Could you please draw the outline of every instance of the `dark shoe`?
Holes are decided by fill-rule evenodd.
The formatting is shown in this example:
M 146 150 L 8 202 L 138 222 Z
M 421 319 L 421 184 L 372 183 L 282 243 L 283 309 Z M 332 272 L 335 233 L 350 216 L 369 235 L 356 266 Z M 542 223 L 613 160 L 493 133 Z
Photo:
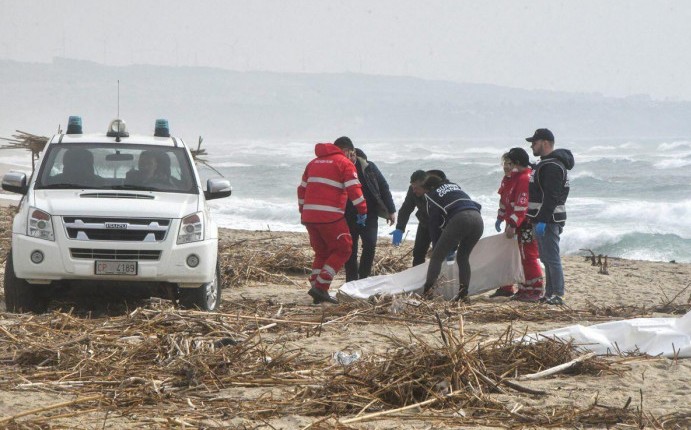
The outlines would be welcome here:
M 460 301 L 467 303 L 469 302 L 468 295 L 468 287 L 466 286 L 461 285 L 457 294 L 454 298 L 453 301 L 457 302 Z
M 539 298 L 538 302 L 542 304 L 547 304 L 551 297 L 543 296 Z
M 426 299 L 431 299 L 432 297 L 433 285 L 434 284 L 430 285 L 425 284 L 424 286 L 423 284 L 423 290 L 422 297 Z
M 561 296 L 555 295 L 554 295 L 547 300 L 546 303 L 550 305 L 564 306 L 565 304 Z
M 313 299 L 313 304 L 318 304 L 324 302 L 335 304 L 339 304 L 338 300 L 334 298 L 329 295 L 328 291 L 321 290 L 313 287 L 307 292 Z
M 538 302 L 541 300 L 540 293 L 532 292 L 524 292 L 526 291 L 521 292 L 519 291 L 516 295 L 512 296 L 511 299 L 512 301 L 527 302 Z
M 510 297 L 514 295 L 512 292 L 499 288 L 494 293 L 489 296 L 489 298 L 504 297 Z

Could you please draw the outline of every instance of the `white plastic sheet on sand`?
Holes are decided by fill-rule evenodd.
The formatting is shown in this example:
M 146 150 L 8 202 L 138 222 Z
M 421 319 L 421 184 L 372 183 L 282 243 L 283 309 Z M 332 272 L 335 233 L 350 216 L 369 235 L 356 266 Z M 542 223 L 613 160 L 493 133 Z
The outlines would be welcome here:
M 565 341 L 573 341 L 575 345 L 592 351 L 600 355 L 636 352 L 644 353 L 653 356 L 661 355 L 665 357 L 691 357 L 691 311 L 684 316 L 675 318 L 640 318 L 603 323 L 590 326 L 574 325 L 530 335 L 523 340 L 535 341 L 544 337 L 551 338 L 558 338 Z
M 502 234 L 482 238 L 473 249 L 470 257 L 471 275 L 469 290 L 469 295 L 479 294 L 509 284 L 520 283 L 524 281 L 524 277 L 518 245 L 516 239 L 508 239 Z M 351 297 L 365 299 L 378 294 L 383 295 L 389 295 L 415 292 L 421 294 L 426 278 L 428 262 L 394 274 L 376 276 L 349 282 L 340 287 L 339 291 Z M 449 299 L 454 298 L 458 292 L 459 284 L 458 266 L 455 261 L 449 262 L 443 262 L 440 276 L 434 290 L 434 294 Z

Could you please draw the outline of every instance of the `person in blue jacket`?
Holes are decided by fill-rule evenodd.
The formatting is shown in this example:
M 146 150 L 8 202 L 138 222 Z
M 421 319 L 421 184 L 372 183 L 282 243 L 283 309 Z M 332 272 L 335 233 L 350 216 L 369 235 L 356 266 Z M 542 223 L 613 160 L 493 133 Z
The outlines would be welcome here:
M 426 191 L 427 209 L 429 217 L 429 230 L 433 245 L 433 249 L 428 268 L 424 290 L 427 294 L 434 285 L 440 273 L 442 265 L 445 259 L 456 251 L 456 259 L 459 269 L 459 291 L 454 300 L 467 300 L 468 290 L 471 274 L 469 259 L 470 253 L 483 234 L 484 226 L 480 211 L 481 205 L 472 200 L 468 194 L 463 191 L 459 185 L 430 174 L 422 185 Z
M 365 200 L 368 206 L 368 217 L 364 226 L 357 224 L 357 212 L 350 202 L 346 205 L 345 217 L 348 224 L 352 240 L 352 253 L 345 265 L 346 277 L 346 282 L 366 278 L 370 276 L 374 260 L 378 234 L 378 217 L 386 219 L 390 226 L 396 222 L 396 210 L 388 183 L 381 172 L 375 164 L 367 159 L 366 155 L 360 148 L 356 148 L 350 160 L 355 164 Z M 358 263 L 358 251 L 360 238 L 362 242 L 362 252 Z

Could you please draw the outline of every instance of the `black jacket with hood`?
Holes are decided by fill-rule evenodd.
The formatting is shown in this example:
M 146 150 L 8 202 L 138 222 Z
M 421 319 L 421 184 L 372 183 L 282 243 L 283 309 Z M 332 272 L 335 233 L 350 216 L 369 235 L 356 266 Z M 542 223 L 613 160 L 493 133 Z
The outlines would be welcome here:
M 363 195 L 368 205 L 368 217 L 373 216 L 377 216 L 385 218 L 392 213 L 396 213 L 396 209 L 388 183 L 381 172 L 375 164 L 368 161 L 365 154 L 358 147 L 357 151 L 358 155 L 355 165 L 358 173 L 358 177 L 362 186 Z M 346 218 L 355 219 L 357 212 L 350 202 L 346 206 Z
M 527 216 L 531 219 L 533 224 L 540 222 L 564 225 L 567 217 L 565 204 L 569 194 L 569 186 L 568 171 L 574 167 L 575 162 L 572 153 L 567 149 L 557 149 L 542 157 L 535 167 L 530 177 L 529 190 L 529 204 Z

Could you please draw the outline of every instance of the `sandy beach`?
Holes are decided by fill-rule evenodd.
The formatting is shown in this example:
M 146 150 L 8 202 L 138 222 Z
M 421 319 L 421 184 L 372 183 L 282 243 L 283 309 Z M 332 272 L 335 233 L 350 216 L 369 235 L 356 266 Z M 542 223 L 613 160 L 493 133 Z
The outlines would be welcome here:
M 120 306 L 111 299 L 59 299 L 45 315 L 17 315 L 4 312 L 4 296 L 0 316 L 0 339 L 3 367 L 0 389 L 0 426 L 19 428 L 279 428 L 427 429 L 432 428 L 583 428 L 644 425 L 653 428 L 689 428 L 691 412 L 688 387 L 691 380 L 691 361 L 638 355 L 593 358 L 596 369 L 562 373 L 520 384 L 533 394 L 506 388 L 469 385 L 457 393 L 471 393 L 474 400 L 440 401 L 432 393 L 398 404 L 374 399 L 358 411 L 359 397 L 376 396 L 364 386 L 350 389 L 353 406 L 342 405 L 332 397 L 344 395 L 334 384 L 352 371 L 352 379 L 384 362 L 401 362 L 400 350 L 405 347 L 413 357 L 411 368 L 455 339 L 463 345 L 452 354 L 467 352 L 506 336 L 507 330 L 518 334 L 578 324 L 586 325 L 635 317 L 678 316 L 691 309 L 691 265 L 610 259 L 607 276 L 582 256 L 564 257 L 567 307 L 555 307 L 488 298 L 488 293 L 474 297 L 469 305 L 409 298 L 394 305 L 390 299 L 358 303 L 342 301 L 338 306 L 311 304 L 303 270 L 311 257 L 306 234 L 222 229 L 221 254 L 224 293 L 221 311 L 215 314 L 178 310 L 168 300 L 152 299 Z M 411 242 L 396 248 L 381 240 L 375 267 L 379 272 L 410 264 Z M 0 209 L 0 251 L 4 257 L 9 248 L 12 206 Z M 180 362 L 194 370 L 194 384 L 166 386 L 179 377 Z M 335 364 L 334 353 L 359 356 L 352 368 Z M 177 351 L 165 360 L 163 346 L 174 336 Z M 152 355 L 140 363 L 136 346 L 143 341 Z M 528 368 L 537 371 L 550 367 L 542 356 Z M 499 380 L 528 372 L 517 365 Z M 394 383 L 397 390 L 412 382 L 403 380 Z M 213 345 L 203 352 L 198 345 Z M 342 272 L 334 285 L 343 283 Z M 493 366 L 488 360 L 481 367 Z

